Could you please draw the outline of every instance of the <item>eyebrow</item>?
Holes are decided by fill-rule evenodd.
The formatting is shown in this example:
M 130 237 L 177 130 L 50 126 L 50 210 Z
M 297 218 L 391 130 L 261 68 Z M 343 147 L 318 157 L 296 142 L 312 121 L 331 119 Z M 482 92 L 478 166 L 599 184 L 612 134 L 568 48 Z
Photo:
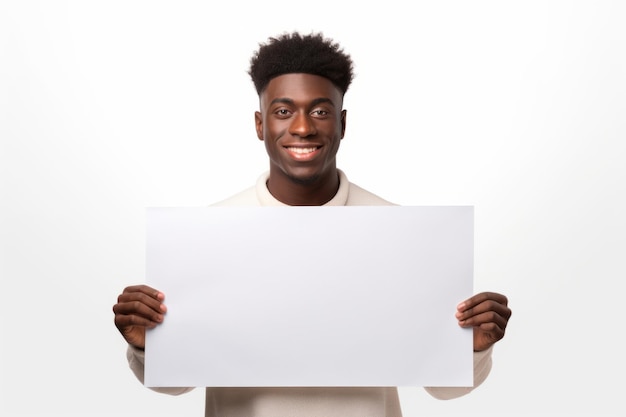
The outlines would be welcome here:
M 335 105 L 331 99 L 322 97 L 323 98 L 318 98 L 313 100 L 310 104 L 311 107 L 316 106 L 323 103 L 327 103 L 335 107 Z M 293 105 L 295 104 L 294 100 L 287 98 L 276 98 L 270 102 L 270 106 L 279 103 Z

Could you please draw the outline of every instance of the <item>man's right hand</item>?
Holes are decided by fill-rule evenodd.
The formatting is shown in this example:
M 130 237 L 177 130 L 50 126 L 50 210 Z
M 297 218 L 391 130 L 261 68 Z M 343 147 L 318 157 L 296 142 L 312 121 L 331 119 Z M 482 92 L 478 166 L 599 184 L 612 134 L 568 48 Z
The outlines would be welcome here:
M 146 285 L 128 286 L 118 297 L 117 303 L 113 307 L 115 325 L 128 343 L 140 349 L 145 349 L 145 337 L 146 329 L 154 328 L 159 324 L 163 322 L 167 307 L 163 304 L 164 294 Z

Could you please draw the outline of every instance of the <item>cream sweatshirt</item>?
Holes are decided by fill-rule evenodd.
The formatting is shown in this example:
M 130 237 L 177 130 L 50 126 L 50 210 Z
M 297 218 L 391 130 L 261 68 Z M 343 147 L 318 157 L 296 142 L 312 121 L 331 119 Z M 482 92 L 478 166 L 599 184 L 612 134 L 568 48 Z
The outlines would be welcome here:
M 245 388 L 221 387 L 214 388 L 208 387 L 206 391 L 205 417 L 402 417 L 397 387 L 280 387 L 276 388 L 256 387 Z M 474 387 L 425 387 L 426 392 L 439 399 L 450 399 L 459 397 L 470 392 L 484 381 L 490 372 L 492 362 L 491 349 L 474 353 Z M 256 185 L 213 205 L 218 206 L 279 206 L 286 205 L 272 197 L 266 185 L 270 173 L 266 172 L 258 178 Z M 340 185 L 336 196 L 326 204 L 330 206 L 389 205 L 393 204 L 349 182 L 345 174 L 339 170 Z M 131 370 L 142 383 L 144 379 L 144 352 L 129 345 L 127 352 L 127 357 Z M 178 395 L 191 391 L 191 388 L 150 388 L 156 391 L 172 395 Z

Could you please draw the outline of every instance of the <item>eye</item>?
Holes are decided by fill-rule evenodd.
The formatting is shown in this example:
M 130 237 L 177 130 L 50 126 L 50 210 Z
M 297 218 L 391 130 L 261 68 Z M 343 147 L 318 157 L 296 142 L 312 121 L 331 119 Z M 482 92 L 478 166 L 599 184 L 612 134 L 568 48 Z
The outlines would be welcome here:
M 325 117 L 329 115 L 329 112 L 325 110 L 321 109 L 317 109 L 312 112 L 311 111 L 311 115 L 318 117 Z
M 282 108 L 281 109 L 277 109 L 274 113 L 276 115 L 281 118 L 286 118 L 290 116 L 291 114 L 291 113 L 288 109 Z

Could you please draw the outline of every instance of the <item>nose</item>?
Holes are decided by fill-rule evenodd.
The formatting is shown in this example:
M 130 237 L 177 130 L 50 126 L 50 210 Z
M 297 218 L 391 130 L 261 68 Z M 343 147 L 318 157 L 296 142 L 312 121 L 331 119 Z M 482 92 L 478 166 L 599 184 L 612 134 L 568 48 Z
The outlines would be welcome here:
M 301 112 L 296 113 L 292 119 L 289 130 L 290 134 L 294 136 L 305 137 L 316 134 L 316 129 L 313 121 L 307 113 Z

